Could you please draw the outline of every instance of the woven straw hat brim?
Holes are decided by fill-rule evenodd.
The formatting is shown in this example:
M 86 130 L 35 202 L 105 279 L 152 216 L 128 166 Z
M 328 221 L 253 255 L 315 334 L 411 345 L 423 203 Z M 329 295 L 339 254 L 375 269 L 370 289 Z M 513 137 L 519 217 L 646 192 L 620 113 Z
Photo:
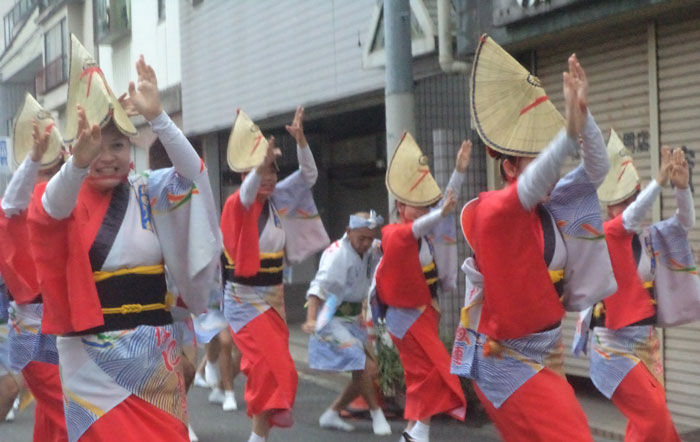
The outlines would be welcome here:
M 532 75 L 509 54 L 492 39 L 485 34 L 481 38 L 474 59 L 470 81 L 470 106 L 475 128 L 486 145 L 499 152 L 508 155 L 533 157 L 543 150 L 565 125 L 565 120 L 549 99 L 538 78 Z
M 47 150 L 43 156 L 40 168 L 45 169 L 55 166 L 61 159 L 65 149 L 63 144 L 61 135 L 56 125 L 54 120 L 49 113 L 44 110 L 31 94 L 27 93 L 25 99 L 16 116 L 13 128 L 12 150 L 13 162 L 12 167 L 14 171 L 24 160 L 31 151 L 34 143 L 33 136 L 33 123 L 36 119 L 39 125 L 39 130 L 43 133 L 50 127 L 49 141 Z
M 250 118 L 246 113 L 238 108 L 236 117 L 230 135 L 227 148 L 227 161 L 229 166 L 234 172 L 241 173 L 245 173 L 260 165 L 264 161 L 268 148 L 269 142 L 263 135 L 260 129 Z
M 632 196 L 638 191 L 640 184 L 640 178 L 637 170 L 634 165 L 632 157 L 615 131 L 611 129 L 610 138 L 607 145 L 607 152 L 610 163 L 610 169 L 603 182 L 598 189 L 598 197 L 600 202 L 605 205 L 612 205 L 620 203 L 626 200 Z
M 77 136 L 78 125 L 77 110 L 76 106 L 79 104 L 84 108 L 89 125 L 97 124 L 103 128 L 112 120 L 121 133 L 127 136 L 136 136 L 138 132 L 109 86 L 101 70 L 95 61 L 93 56 L 89 53 L 75 36 L 71 33 L 71 56 L 69 76 L 66 129 L 64 134 L 66 143 L 72 143 Z
M 427 159 L 410 133 L 405 131 L 395 150 L 386 172 L 385 183 L 388 190 L 399 202 L 414 206 L 429 206 L 439 201 L 442 197 L 442 193 L 437 183 L 430 172 Z

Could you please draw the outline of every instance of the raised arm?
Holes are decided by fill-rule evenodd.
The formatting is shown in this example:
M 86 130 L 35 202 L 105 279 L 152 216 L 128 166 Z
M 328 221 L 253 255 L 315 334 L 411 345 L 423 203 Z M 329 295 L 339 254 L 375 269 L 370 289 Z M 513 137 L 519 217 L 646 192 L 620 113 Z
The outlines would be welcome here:
M 559 179 L 561 174 L 561 170 L 567 159 L 575 153 L 577 149 L 577 140 L 562 130 L 539 156 L 529 164 L 518 178 L 517 185 L 518 197 L 523 207 L 528 210 L 532 209 L 547 197 L 554 187 Z
M 603 136 L 590 111 L 585 110 L 586 120 L 581 132 L 583 161 L 584 169 L 592 183 L 597 187 L 602 183 L 610 167 L 607 151 Z M 572 75 L 574 75 L 578 84 L 579 94 L 583 99 L 584 103 L 587 100 L 588 82 L 586 74 L 574 54 L 572 60 L 570 60 L 570 70 Z
M 163 110 L 159 94 L 156 74 L 153 68 L 145 62 L 142 54 L 135 65 L 138 77 L 137 84 L 130 82 L 128 97 L 122 95 L 120 101 L 129 115 L 141 114 L 150 124 L 154 132 L 160 139 L 177 172 L 182 176 L 189 179 L 195 179 L 204 169 L 204 164 L 184 135 Z
M 243 180 L 240 190 L 240 198 L 241 202 L 246 208 L 250 208 L 255 200 L 262 181 L 262 177 L 267 169 L 274 167 L 275 159 L 281 155 L 280 149 L 276 148 L 274 136 L 269 138 L 268 149 L 265 157 L 263 161 L 258 167 L 247 174 Z
M 641 232 L 642 222 L 652 208 L 654 202 L 661 192 L 662 188 L 668 184 L 673 165 L 671 159 L 671 155 L 670 148 L 663 146 L 661 152 L 661 163 L 657 177 L 642 190 L 637 197 L 623 212 L 622 217 L 623 227 L 629 232 Z
M 301 172 L 305 182 L 310 188 L 314 185 L 318 177 L 318 173 L 314 158 L 305 136 L 303 126 L 304 108 L 299 106 L 296 111 L 292 124 L 286 126 L 286 129 L 295 140 L 297 145 L 297 156 Z
M 50 132 L 46 131 L 42 133 L 36 121 L 33 122 L 33 144 L 31 152 L 25 158 L 13 175 L 6 189 L 2 202 L 2 208 L 7 218 L 17 215 L 26 209 L 29 205 L 34 186 L 37 180 L 42 158 L 48 148 L 49 136 Z
M 464 140 L 459 150 L 456 158 L 455 167 L 447 186 L 447 190 L 452 189 L 455 195 L 459 195 L 463 185 L 470 159 L 472 148 L 472 144 L 470 140 Z
M 577 138 L 582 132 L 588 118 L 587 97 L 588 84 L 585 75 L 574 53 L 568 59 L 569 72 L 563 72 L 563 90 L 565 99 L 566 121 L 566 131 L 561 131 L 550 144 L 533 162 L 529 164 L 518 179 L 517 188 L 520 201 L 524 208 L 530 210 L 547 197 L 560 177 L 561 170 L 567 158 L 575 153 L 578 147 Z
M 689 187 L 689 170 L 687 162 L 685 158 L 685 154 L 682 150 L 677 148 L 673 151 L 672 161 L 673 165 L 670 179 L 675 188 L 675 194 L 678 208 L 676 214 L 677 218 L 685 230 L 688 231 L 694 226 L 696 218 L 694 207 L 693 197 Z
M 78 137 L 72 147 L 73 155 L 49 181 L 42 197 L 42 206 L 49 216 L 55 219 L 63 219 L 69 217 L 75 207 L 79 191 L 83 181 L 88 176 L 90 164 L 99 154 L 101 150 L 101 128 L 95 124 L 90 128 L 82 106 L 78 105 Z
M 447 193 L 440 208 L 436 208 L 424 215 L 414 221 L 412 227 L 413 236 L 417 239 L 429 234 L 435 226 L 445 217 L 452 213 L 455 209 L 456 205 L 456 199 L 454 191 L 450 188 L 448 188 Z
M 603 136 L 590 111 L 587 113 L 587 119 L 582 132 L 582 143 L 581 147 L 583 160 L 584 169 L 589 178 L 596 188 L 600 186 L 604 180 L 610 168 L 610 164 Z

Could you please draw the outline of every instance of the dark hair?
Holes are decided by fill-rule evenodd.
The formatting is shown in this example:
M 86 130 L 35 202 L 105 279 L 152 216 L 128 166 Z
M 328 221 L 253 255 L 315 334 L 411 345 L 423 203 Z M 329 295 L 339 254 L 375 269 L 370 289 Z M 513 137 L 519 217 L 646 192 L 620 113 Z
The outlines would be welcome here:
M 493 158 L 499 161 L 499 170 L 502 180 L 507 183 L 507 176 L 503 166 L 503 161 L 507 160 L 513 164 L 516 164 L 518 157 L 513 155 L 504 154 L 493 149 L 487 146 L 487 153 Z
M 148 154 L 148 158 L 149 168 L 153 170 L 164 168 L 172 167 L 172 163 L 162 143 L 158 137 L 149 147 Z
M 154 170 L 164 168 L 172 167 L 173 165 L 169 157 L 165 148 L 159 138 L 157 138 L 151 145 L 148 150 L 148 157 L 149 169 Z M 188 137 L 188 140 L 193 146 L 201 158 L 201 154 L 198 143 Z

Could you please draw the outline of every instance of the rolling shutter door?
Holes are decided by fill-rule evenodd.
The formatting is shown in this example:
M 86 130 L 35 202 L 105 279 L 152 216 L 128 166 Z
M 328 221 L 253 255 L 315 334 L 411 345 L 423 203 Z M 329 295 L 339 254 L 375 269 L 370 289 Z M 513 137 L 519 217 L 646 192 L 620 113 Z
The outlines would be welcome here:
M 662 23 L 657 26 L 657 39 L 659 99 L 660 143 L 675 147 L 686 145 L 690 153 L 688 161 L 694 161 L 692 156 L 700 152 L 700 54 L 697 43 L 700 39 L 700 19 L 692 19 L 684 22 Z M 664 361 L 668 407 L 677 423 L 700 427 L 700 351 L 700 322 L 684 326 L 665 329 L 664 338 Z M 676 204 L 672 190 L 665 190 L 662 199 L 662 217 L 667 218 L 675 214 Z M 698 194 L 700 183 L 700 165 L 696 164 L 693 169 L 694 197 L 695 207 L 700 201 Z M 700 248 L 700 227 L 697 222 L 689 237 L 693 251 L 697 252 Z M 700 161 L 699 154 L 694 162 Z
M 633 156 L 644 186 L 649 182 L 651 174 L 651 163 L 648 149 L 649 113 L 647 34 L 646 24 L 638 24 L 634 28 L 609 30 L 579 38 L 569 38 L 562 44 L 546 46 L 537 49 L 537 73 L 551 100 L 560 112 L 564 115 L 564 101 L 562 87 L 562 74 L 567 68 L 567 57 L 575 51 L 589 78 L 589 107 L 607 140 L 611 126 L 633 146 Z M 566 356 L 565 369 L 568 374 L 589 377 L 588 357 L 576 358 L 570 351 L 578 314 L 568 313 L 563 323 L 563 331 Z M 582 41 L 586 41 L 586 47 L 581 46 Z

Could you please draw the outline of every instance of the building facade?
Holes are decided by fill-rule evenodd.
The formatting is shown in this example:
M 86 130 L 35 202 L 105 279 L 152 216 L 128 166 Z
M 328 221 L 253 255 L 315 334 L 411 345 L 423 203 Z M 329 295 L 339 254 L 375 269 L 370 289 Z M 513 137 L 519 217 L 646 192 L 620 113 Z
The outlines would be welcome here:
M 0 137 L 11 137 L 13 119 L 27 92 L 35 96 L 45 109 L 52 113 L 61 130 L 65 127 L 70 51 L 70 34 L 74 34 L 97 59 L 109 83 L 117 94 L 127 91 L 128 83 L 136 80 L 135 62 L 142 53 L 158 74 L 164 106 L 176 123 L 181 122 L 180 78 L 179 9 L 178 0 L 131 1 L 123 0 L 6 0 L 0 6 L 4 29 L 0 59 Z M 141 117 L 134 120 L 141 134 L 133 140 L 135 165 L 138 170 L 147 168 L 146 148 L 155 138 Z

